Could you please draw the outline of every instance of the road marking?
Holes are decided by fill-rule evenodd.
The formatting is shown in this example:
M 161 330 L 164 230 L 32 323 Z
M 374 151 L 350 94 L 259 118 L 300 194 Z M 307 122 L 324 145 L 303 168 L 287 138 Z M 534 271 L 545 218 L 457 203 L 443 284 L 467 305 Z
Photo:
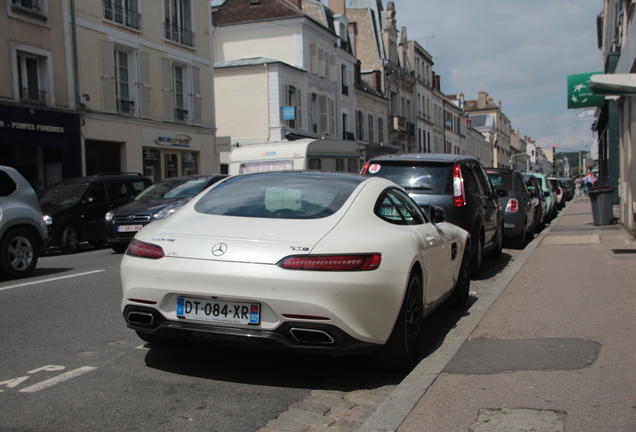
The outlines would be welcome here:
M 26 286 L 32 285 L 49 282 L 59 280 L 76 277 L 97 273 L 106 271 L 104 270 L 96 270 L 72 275 L 64 276 L 53 278 L 37 281 L 30 282 L 19 284 L 9 286 L 0 288 L 0 291 Z
M 83 374 L 91 371 L 97 369 L 96 367 L 80 367 L 80 368 L 41 382 L 32 386 L 19 390 L 19 392 L 30 393 L 36 392 L 72 378 L 79 376 Z

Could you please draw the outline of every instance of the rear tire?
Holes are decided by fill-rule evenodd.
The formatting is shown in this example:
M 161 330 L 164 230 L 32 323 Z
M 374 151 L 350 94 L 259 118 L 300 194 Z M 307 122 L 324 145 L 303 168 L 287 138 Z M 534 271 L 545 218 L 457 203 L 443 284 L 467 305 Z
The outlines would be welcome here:
M 524 220 L 524 223 L 521 232 L 512 239 L 512 244 L 513 248 L 518 249 L 523 249 L 525 245 L 527 233 L 527 220 Z
M 114 245 L 116 246 L 111 246 L 112 249 L 115 253 L 120 254 L 124 253 L 126 251 L 127 247 L 128 246 L 122 245 Z
M 483 240 L 481 236 L 477 239 L 476 249 L 471 259 L 470 268 L 470 278 L 474 279 L 478 278 L 481 273 L 483 257 Z
M 75 226 L 71 225 L 66 225 L 62 231 L 60 243 L 60 247 L 61 251 L 65 254 L 69 254 L 76 253 L 79 249 L 80 239 L 79 232 Z
M 391 335 L 386 343 L 379 352 L 381 362 L 388 369 L 401 372 L 409 371 L 416 365 L 423 338 L 423 312 L 424 306 L 422 283 L 420 278 L 414 271 L 410 276 L 405 297 Z
M 38 242 L 29 231 L 19 228 L 7 232 L 0 246 L 0 269 L 3 273 L 11 278 L 20 278 L 28 276 L 32 273 L 37 265 L 39 254 Z
M 467 244 L 463 255 L 458 277 L 453 292 L 450 297 L 448 303 L 451 308 L 461 310 L 466 309 L 468 302 L 470 290 L 470 249 Z

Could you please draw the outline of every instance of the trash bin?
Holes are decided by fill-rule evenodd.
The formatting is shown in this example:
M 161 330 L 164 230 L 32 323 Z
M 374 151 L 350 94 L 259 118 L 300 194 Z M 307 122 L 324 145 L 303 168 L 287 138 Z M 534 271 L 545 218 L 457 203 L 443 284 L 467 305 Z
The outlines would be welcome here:
M 613 203 L 612 194 L 616 187 L 598 187 L 600 188 L 589 189 L 588 193 L 591 202 L 594 226 L 615 224 L 615 219 L 613 213 Z

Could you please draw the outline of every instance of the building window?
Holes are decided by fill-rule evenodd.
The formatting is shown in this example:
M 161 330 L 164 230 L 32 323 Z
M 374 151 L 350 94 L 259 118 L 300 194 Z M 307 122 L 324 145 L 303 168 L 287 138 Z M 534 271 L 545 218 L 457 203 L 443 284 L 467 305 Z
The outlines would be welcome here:
M 184 89 L 184 68 L 179 66 L 173 66 L 173 76 L 174 80 L 173 84 L 174 96 L 174 102 L 175 120 L 181 122 L 185 122 L 188 118 L 188 112 L 185 108 Z
M 46 92 L 42 88 L 40 68 L 40 62 L 37 56 L 19 52 L 17 55 L 17 62 L 19 99 L 21 103 L 33 105 L 46 105 Z
M 288 127 L 298 129 L 302 128 L 301 117 L 302 119 L 301 99 L 301 91 L 292 85 L 285 85 L 284 90 L 284 107 L 292 107 L 294 112 L 294 118 L 286 120 Z
M 102 0 L 103 11 L 103 15 L 105 19 L 121 24 L 127 27 L 139 30 L 141 27 L 141 15 L 138 10 L 138 0 Z
M 134 110 L 134 100 L 131 100 L 130 95 L 129 70 L 128 57 L 128 53 L 123 51 L 116 50 L 114 51 L 115 71 L 115 79 L 116 83 L 115 87 L 118 113 L 129 114 L 133 114 Z
M 360 141 L 364 140 L 364 115 L 363 111 L 357 110 L 356 111 L 356 139 Z
M 368 141 L 373 143 L 374 139 L 374 116 L 371 112 L 368 115 Z
M 342 95 L 348 96 L 349 94 L 349 89 L 347 76 L 348 74 L 346 65 L 342 64 L 344 65 L 341 65 L 341 73 L 342 91 Z
M 47 21 L 48 17 L 48 13 L 47 0 L 11 0 L 11 10 L 10 15 L 14 12 L 20 15 L 20 19 L 27 18 L 33 18 L 34 23 Z
M 384 142 L 384 118 L 382 117 L 378 117 L 378 143 L 383 144 Z
M 192 19 L 192 4 L 191 0 L 164 0 L 164 12 L 165 16 L 164 27 L 164 34 L 165 38 L 183 45 L 194 47 L 195 37 L 193 32 Z

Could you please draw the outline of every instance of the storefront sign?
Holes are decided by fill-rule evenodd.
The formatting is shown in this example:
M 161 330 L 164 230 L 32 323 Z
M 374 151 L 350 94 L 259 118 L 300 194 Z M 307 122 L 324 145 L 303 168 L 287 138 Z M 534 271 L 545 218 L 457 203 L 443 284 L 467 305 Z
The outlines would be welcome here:
M 144 128 L 142 132 L 143 142 L 143 147 L 150 147 L 169 148 L 187 150 L 195 150 L 199 151 L 201 149 L 200 138 L 198 135 L 186 133 L 180 133 L 173 131 L 169 131 L 157 129 Z
M 590 88 L 590 80 L 592 75 L 603 74 L 603 72 L 595 72 L 589 73 L 570 75 L 567 78 L 568 100 L 568 109 L 574 109 L 601 106 L 605 103 L 605 97 L 595 95 Z

